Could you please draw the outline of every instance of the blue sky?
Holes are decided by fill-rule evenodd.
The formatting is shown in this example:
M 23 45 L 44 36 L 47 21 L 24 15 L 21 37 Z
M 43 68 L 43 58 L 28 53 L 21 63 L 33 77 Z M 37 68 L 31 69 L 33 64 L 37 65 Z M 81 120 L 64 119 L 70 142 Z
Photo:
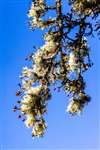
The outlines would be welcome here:
M 0 107 L 0 150 L 24 150 L 49 149 L 54 150 L 52 149 L 81 150 L 100 150 L 99 135 L 99 103 L 100 81 L 99 77 L 100 71 L 100 41 L 96 37 L 93 39 L 89 39 L 90 46 L 92 50 L 91 53 L 91 57 L 95 65 L 88 71 L 84 75 L 87 82 L 87 92 L 92 98 L 90 103 L 85 107 L 83 115 L 80 117 L 72 117 L 65 112 L 66 106 L 68 102 L 68 99 L 64 92 L 62 91 L 59 93 L 51 91 L 53 95 L 48 105 L 48 114 L 46 115 L 46 119 L 48 126 L 48 128 L 43 138 L 33 140 L 31 136 L 31 130 L 26 128 L 23 122 L 17 119 L 17 114 L 12 112 L 13 105 L 15 104 L 18 99 L 16 98 L 15 94 L 17 87 L 18 82 L 19 84 L 19 76 L 21 72 L 22 67 L 26 65 L 25 57 L 32 51 L 32 47 L 35 43 L 37 46 L 39 42 L 41 46 L 43 42 L 40 39 L 41 35 L 40 31 L 31 32 L 28 28 L 28 19 L 26 14 L 30 5 L 30 1 L 22 0 L 0 0 Z

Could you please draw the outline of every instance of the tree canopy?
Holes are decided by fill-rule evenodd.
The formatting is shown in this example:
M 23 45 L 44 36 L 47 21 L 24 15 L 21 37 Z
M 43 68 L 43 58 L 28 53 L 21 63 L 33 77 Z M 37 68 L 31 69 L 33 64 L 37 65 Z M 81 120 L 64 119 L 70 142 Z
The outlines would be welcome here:
M 29 22 L 30 27 L 33 31 L 38 28 L 44 31 L 43 33 L 44 45 L 39 48 L 34 47 L 35 52 L 34 52 L 26 58 L 31 61 L 31 67 L 23 67 L 22 73 L 20 77 L 21 81 L 18 91 L 16 92 L 16 96 L 20 96 L 20 100 L 18 102 L 18 106 L 14 106 L 14 111 L 19 110 L 22 114 L 18 116 L 25 122 L 26 126 L 32 128 L 32 136 L 39 137 L 43 136 L 45 130 L 47 126 L 43 116 L 47 112 L 47 108 L 48 100 L 51 99 L 51 94 L 50 87 L 51 85 L 55 87 L 55 90 L 60 90 L 61 87 L 65 91 L 68 96 L 69 100 L 69 104 L 67 110 L 71 115 L 75 115 L 81 113 L 85 105 L 90 101 L 90 97 L 85 91 L 86 84 L 83 77 L 84 74 L 93 64 L 90 58 L 90 50 L 87 38 L 90 36 L 92 38 L 96 32 L 99 38 L 100 36 L 100 16 L 99 18 L 100 10 L 100 0 L 72 0 L 66 1 L 70 7 L 70 11 L 68 12 L 63 11 L 63 5 L 62 0 L 55 0 L 55 5 L 49 5 L 47 0 L 33 0 L 30 8 L 28 12 Z M 49 15 L 49 11 L 56 11 L 56 17 L 50 17 Z M 57 85 L 57 81 L 60 81 L 60 86 Z

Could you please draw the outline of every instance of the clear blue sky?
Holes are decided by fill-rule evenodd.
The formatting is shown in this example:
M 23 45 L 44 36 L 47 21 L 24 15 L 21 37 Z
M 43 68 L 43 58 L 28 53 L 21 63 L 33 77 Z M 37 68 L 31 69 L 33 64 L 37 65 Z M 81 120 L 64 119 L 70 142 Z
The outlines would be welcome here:
M 0 146 L 1 150 L 29 150 L 44 149 L 48 150 L 49 149 L 53 150 L 57 149 L 76 150 L 100 150 L 99 135 L 99 103 L 100 94 L 99 96 L 100 88 L 100 42 L 97 38 L 93 39 L 89 39 L 90 47 L 92 48 L 91 55 L 94 65 L 85 75 L 85 78 L 87 82 L 87 93 L 91 95 L 92 99 L 88 106 L 85 107 L 83 115 L 80 117 L 72 117 L 68 114 L 65 111 L 68 101 L 67 97 L 63 91 L 59 93 L 53 92 L 52 98 L 49 102 L 48 109 L 48 114 L 46 115 L 46 119 L 48 126 L 47 130 L 44 137 L 40 139 L 32 139 L 31 135 L 31 131 L 25 127 L 24 123 L 17 119 L 17 114 L 12 112 L 13 105 L 15 104 L 18 99 L 16 98 L 15 94 L 17 87 L 17 83 L 19 83 L 19 76 L 21 72 L 22 67 L 26 65 L 25 58 L 32 51 L 32 47 L 35 43 L 37 46 L 39 42 L 41 46 L 43 42 L 40 39 L 41 33 L 40 31 L 32 32 L 28 29 L 28 24 L 27 26 L 28 19 L 26 14 L 28 9 L 30 5 L 30 0 L 0 0 Z

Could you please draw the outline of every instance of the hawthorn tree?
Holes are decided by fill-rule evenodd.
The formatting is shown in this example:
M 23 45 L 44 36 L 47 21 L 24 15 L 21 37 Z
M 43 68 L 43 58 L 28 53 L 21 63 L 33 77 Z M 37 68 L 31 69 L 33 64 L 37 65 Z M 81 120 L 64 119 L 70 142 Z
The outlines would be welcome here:
M 100 0 L 74 0 L 64 1 L 70 5 L 70 11 L 68 12 L 63 11 L 63 4 L 64 6 L 63 0 L 53 0 L 54 4 L 53 6 L 48 4 L 48 0 L 33 0 L 30 8 L 28 12 L 30 26 L 33 31 L 37 28 L 44 30 L 43 34 L 43 38 L 45 43 L 42 47 L 38 48 L 33 48 L 37 50 L 30 55 L 26 58 L 32 62 L 30 67 L 24 67 L 22 71 L 22 75 L 20 77 L 22 81 L 19 85 L 20 89 L 16 93 L 16 95 L 21 97 L 18 102 L 19 106 L 14 106 L 14 111 L 19 110 L 22 114 L 18 116 L 24 121 L 26 126 L 32 128 L 32 136 L 38 137 L 43 136 L 45 130 L 47 126 L 43 117 L 47 111 L 47 107 L 48 101 L 51 97 L 50 86 L 56 86 L 56 90 L 62 88 L 68 94 L 69 100 L 69 104 L 67 110 L 70 114 L 74 115 L 82 112 L 84 106 L 90 101 L 90 97 L 85 93 L 85 87 L 86 85 L 83 77 L 83 73 L 89 69 L 93 64 L 90 59 L 90 50 L 87 39 L 89 36 L 93 37 L 94 32 L 97 32 L 98 36 L 100 35 L 100 16 L 99 18 L 100 10 Z M 53 18 L 49 16 L 49 11 L 56 12 L 56 16 Z M 60 86 L 57 85 L 57 81 L 60 81 Z M 49 17 L 44 17 L 47 15 Z

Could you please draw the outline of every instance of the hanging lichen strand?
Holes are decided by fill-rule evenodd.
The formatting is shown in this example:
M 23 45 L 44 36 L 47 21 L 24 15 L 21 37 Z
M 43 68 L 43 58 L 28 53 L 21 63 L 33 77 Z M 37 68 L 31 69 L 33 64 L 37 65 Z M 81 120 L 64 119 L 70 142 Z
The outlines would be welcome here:
M 20 112 L 19 118 L 20 118 L 24 121 L 26 126 L 32 129 L 32 136 L 36 136 L 38 137 L 43 136 L 45 130 L 47 126 L 44 119 L 44 115 L 47 111 L 47 107 L 48 101 L 51 98 L 50 85 L 57 84 L 56 80 L 61 82 L 61 86 L 56 87 L 56 89 L 63 88 L 68 95 L 69 100 L 69 104 L 67 108 L 68 112 L 73 115 L 81 113 L 85 104 L 86 104 L 90 101 L 90 97 L 85 93 L 85 82 L 83 78 L 83 73 L 91 67 L 92 65 L 89 54 L 90 50 L 87 41 L 86 37 L 87 37 L 93 34 L 93 30 L 99 30 L 100 26 L 98 23 L 97 19 L 99 15 L 100 11 L 100 5 L 99 0 L 95 0 L 91 1 L 87 0 L 74 0 L 69 2 L 72 8 L 70 13 L 66 13 L 62 11 L 63 4 L 61 0 L 55 0 L 55 6 L 48 6 L 46 0 L 33 0 L 31 7 L 27 15 L 30 17 L 30 25 L 32 30 L 39 28 L 43 30 L 47 29 L 43 37 L 44 37 L 45 44 L 29 57 L 32 61 L 32 65 L 28 68 L 29 67 L 24 67 L 22 73 L 20 77 L 22 81 L 19 85 L 20 89 L 16 93 L 16 95 L 21 97 L 18 105 L 14 107 L 14 111 L 19 110 Z M 56 11 L 56 17 L 52 18 L 48 17 L 48 20 L 44 19 L 46 14 L 49 11 Z M 88 19 L 89 17 L 97 21 L 95 24 L 96 29 L 92 27 L 92 23 Z M 75 35 L 72 34 L 74 30 Z M 77 27 L 77 30 L 74 28 Z

